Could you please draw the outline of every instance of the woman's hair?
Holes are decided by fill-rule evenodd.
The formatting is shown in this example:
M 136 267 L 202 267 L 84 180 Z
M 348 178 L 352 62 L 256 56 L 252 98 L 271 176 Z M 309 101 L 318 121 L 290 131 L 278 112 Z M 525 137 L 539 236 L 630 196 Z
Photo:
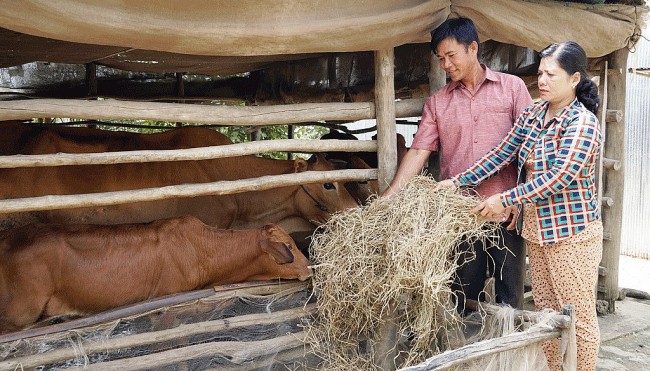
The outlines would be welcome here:
M 600 99 L 598 95 L 598 89 L 595 83 L 589 79 L 587 71 L 587 57 L 585 51 L 580 45 L 573 41 L 566 41 L 559 43 L 553 43 L 542 50 L 539 54 L 539 58 L 551 57 L 555 59 L 563 70 L 572 75 L 576 72 L 580 72 L 580 80 L 576 87 L 576 98 L 588 109 L 595 114 L 600 103 Z
M 446 20 L 431 33 L 432 40 L 430 44 L 431 50 L 435 53 L 440 42 L 450 37 L 454 38 L 458 43 L 463 45 L 467 48 L 474 40 L 478 45 L 480 42 L 477 30 L 472 20 L 468 18 L 461 17 L 459 18 L 451 18 Z

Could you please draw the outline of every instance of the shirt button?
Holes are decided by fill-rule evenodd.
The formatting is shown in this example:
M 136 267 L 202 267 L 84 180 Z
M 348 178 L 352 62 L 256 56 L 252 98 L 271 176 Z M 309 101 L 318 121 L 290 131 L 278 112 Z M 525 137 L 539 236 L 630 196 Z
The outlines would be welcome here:
M 478 143 L 478 139 L 476 139 L 475 138 L 474 143 Z
M 471 101 L 475 101 L 475 98 L 473 97 L 472 96 Z
M 474 116 L 474 121 L 478 121 L 478 116 Z

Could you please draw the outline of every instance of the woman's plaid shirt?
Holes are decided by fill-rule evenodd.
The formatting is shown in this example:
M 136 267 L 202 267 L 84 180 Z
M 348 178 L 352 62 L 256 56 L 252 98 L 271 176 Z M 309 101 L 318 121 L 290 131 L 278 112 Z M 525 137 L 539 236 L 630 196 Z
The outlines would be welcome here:
M 528 155 L 533 155 L 534 168 L 531 180 L 501 194 L 501 201 L 504 206 L 534 202 L 537 218 L 539 243 L 546 245 L 559 242 L 580 232 L 591 222 L 600 218 L 598 201 L 595 190 L 595 173 L 601 140 L 598 119 L 576 99 L 570 105 L 564 108 L 544 126 L 544 119 L 548 106 L 548 102 L 535 103 L 527 108 L 518 118 L 512 129 L 500 144 L 491 150 L 467 170 L 451 178 L 457 186 L 474 186 L 495 174 L 517 157 L 519 179 L 522 179 L 523 166 Z

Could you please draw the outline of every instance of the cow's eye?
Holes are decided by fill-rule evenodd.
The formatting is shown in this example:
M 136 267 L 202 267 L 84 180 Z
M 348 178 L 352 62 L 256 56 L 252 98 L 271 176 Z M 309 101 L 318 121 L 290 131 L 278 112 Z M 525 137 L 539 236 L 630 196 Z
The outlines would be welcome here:
M 330 190 L 335 189 L 335 185 L 332 183 L 324 183 L 323 186 L 325 189 Z

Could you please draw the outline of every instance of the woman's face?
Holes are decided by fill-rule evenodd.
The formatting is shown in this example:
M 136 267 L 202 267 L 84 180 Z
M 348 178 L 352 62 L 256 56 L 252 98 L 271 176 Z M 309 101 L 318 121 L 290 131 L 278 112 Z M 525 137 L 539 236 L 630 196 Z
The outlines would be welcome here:
M 553 104 L 562 106 L 570 104 L 575 98 L 575 87 L 580 79 L 580 74 L 577 72 L 570 76 L 565 70 L 560 67 L 555 58 L 549 56 L 541 59 L 538 71 L 538 83 L 540 98 Z

